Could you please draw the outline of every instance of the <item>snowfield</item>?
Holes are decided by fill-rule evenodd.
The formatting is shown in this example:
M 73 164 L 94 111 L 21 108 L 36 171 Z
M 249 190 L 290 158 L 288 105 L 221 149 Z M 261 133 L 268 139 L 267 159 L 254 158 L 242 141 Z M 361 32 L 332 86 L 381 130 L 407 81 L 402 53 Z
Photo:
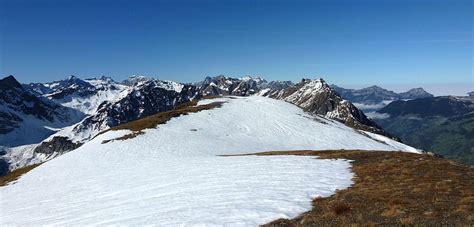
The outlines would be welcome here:
M 338 149 L 356 149 L 418 152 L 415 149 L 384 137 L 351 129 L 342 124 L 305 113 L 297 107 L 286 102 L 257 96 L 245 97 L 219 98 L 227 102 L 222 107 L 174 118 L 154 129 L 147 129 L 144 134 L 132 139 L 101 144 L 103 140 L 116 138 L 125 135 L 128 131 L 110 131 L 95 138 L 78 149 L 43 164 L 20 178 L 16 183 L 0 188 L 0 225 L 75 225 L 94 224 L 98 225 L 115 224 L 141 225 L 146 224 L 173 225 L 240 225 L 245 226 L 263 224 L 279 218 L 292 218 L 310 209 L 312 199 L 317 196 L 328 197 L 337 190 L 349 187 L 352 183 L 353 174 L 348 160 L 323 160 L 302 156 L 239 156 L 223 157 L 218 155 L 250 153 L 266 151 L 311 149 L 315 150 Z M 208 99 L 198 104 L 209 103 Z

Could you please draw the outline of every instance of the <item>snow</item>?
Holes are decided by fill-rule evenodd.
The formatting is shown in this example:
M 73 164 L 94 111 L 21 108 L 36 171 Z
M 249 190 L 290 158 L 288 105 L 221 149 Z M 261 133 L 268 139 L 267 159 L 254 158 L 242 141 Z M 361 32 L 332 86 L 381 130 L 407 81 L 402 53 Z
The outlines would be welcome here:
M 38 144 L 29 144 L 31 145 L 26 145 L 15 147 L 10 148 L 8 147 L 4 147 L 0 146 L 0 150 L 4 149 L 7 153 L 1 158 L 3 159 L 9 163 L 10 163 L 9 168 L 11 170 L 34 164 L 39 163 L 46 161 L 46 157 L 39 157 L 33 152 L 37 145 Z
M 118 101 L 124 97 L 131 92 L 131 88 L 127 86 L 114 83 L 115 84 L 104 84 L 109 82 L 98 80 L 96 81 L 92 80 L 88 80 L 92 85 L 96 86 L 97 90 L 96 94 L 86 96 L 84 97 L 76 94 L 68 95 L 64 98 L 55 100 L 56 102 L 60 103 L 64 106 L 72 108 L 80 111 L 86 114 L 91 115 L 95 113 L 100 105 L 101 104 L 106 101 L 110 102 L 114 102 Z M 115 87 L 113 90 L 111 86 Z
M 414 148 L 399 142 L 393 140 L 381 135 L 369 132 L 364 131 L 360 131 L 372 138 L 376 140 L 381 141 L 392 147 L 397 148 L 401 151 L 403 151 L 415 153 L 421 153 L 421 150 Z
M 155 80 L 156 87 L 157 86 L 167 90 L 174 91 L 178 93 L 182 93 L 181 92 L 184 87 L 184 85 L 183 84 L 172 81 L 166 80 Z
M 2 134 L 0 138 L 0 146 L 4 146 L 13 147 L 31 144 L 39 143 L 46 138 L 51 135 L 55 133 L 60 128 L 70 125 L 79 121 L 82 116 L 73 111 L 67 112 L 60 109 L 57 110 L 62 112 L 60 116 L 68 119 L 59 119 L 54 115 L 52 121 L 37 118 L 37 117 L 32 115 L 26 114 L 22 112 L 10 110 L 7 108 L 0 106 L 0 109 L 5 109 L 9 112 L 11 111 L 17 116 L 22 119 L 17 125 L 14 130 L 6 134 Z
M 198 101 L 197 106 L 211 104 L 209 103 L 220 102 L 225 102 L 230 99 L 226 97 L 220 97 L 220 98 L 204 99 Z
M 125 135 L 130 131 L 110 131 L 99 136 L 75 150 L 45 163 L 23 176 L 14 184 L 0 188 L 1 203 L 0 208 L 0 225 L 102 225 L 117 224 L 140 225 L 152 224 L 169 225 L 230 225 L 245 226 L 263 224 L 279 218 L 292 218 L 310 209 L 312 199 L 317 196 L 325 197 L 334 194 L 336 189 L 344 189 L 352 184 L 353 174 L 350 169 L 350 161 L 321 159 L 305 156 L 239 156 L 223 157 L 218 155 L 249 153 L 267 151 L 309 149 L 321 150 L 332 149 L 399 150 L 414 152 L 411 148 L 384 137 L 361 133 L 336 122 L 309 115 L 294 105 L 281 101 L 257 96 L 223 98 L 226 102 L 222 107 L 173 118 L 165 124 L 153 129 L 147 129 L 144 134 L 132 139 L 101 144 L 103 140 L 116 138 Z M 202 100 L 199 104 L 210 102 Z

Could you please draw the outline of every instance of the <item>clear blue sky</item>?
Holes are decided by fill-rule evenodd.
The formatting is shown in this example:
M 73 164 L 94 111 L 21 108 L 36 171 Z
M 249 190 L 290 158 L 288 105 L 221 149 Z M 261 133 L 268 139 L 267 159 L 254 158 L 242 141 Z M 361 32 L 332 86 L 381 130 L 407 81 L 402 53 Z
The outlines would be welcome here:
M 0 72 L 2 76 L 13 74 L 22 82 L 39 82 L 61 79 L 73 74 L 82 77 L 106 75 L 121 80 L 133 74 L 146 75 L 184 82 L 194 82 L 209 76 L 223 74 L 231 76 L 260 75 L 270 80 L 298 80 L 303 77 L 323 77 L 331 83 L 342 84 L 391 84 L 442 83 L 448 80 L 452 82 L 473 84 L 473 0 L 389 0 L 263 1 L 231 1 L 181 0 L 146 1 L 30 0 L 0 0 L 1 20 Z

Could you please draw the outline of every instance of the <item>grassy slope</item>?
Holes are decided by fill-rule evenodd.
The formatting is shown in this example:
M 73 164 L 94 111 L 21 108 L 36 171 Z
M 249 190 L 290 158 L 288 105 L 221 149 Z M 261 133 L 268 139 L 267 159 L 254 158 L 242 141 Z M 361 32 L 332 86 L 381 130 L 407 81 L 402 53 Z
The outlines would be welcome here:
M 13 182 L 20 178 L 22 175 L 30 171 L 40 165 L 41 164 L 34 164 L 32 165 L 17 169 L 4 176 L 0 176 L 0 187 L 8 185 L 8 184 Z
M 445 118 L 439 117 L 427 117 L 422 120 L 413 116 L 406 116 L 376 121 L 381 125 L 389 132 L 400 137 L 404 143 L 429 151 L 442 155 L 447 158 L 460 161 L 474 166 L 474 113 L 460 117 Z
M 321 158 L 340 158 L 353 160 L 353 170 L 356 174 L 355 185 L 345 190 L 341 190 L 329 198 L 317 198 L 313 200 L 313 209 L 292 220 L 280 219 L 268 224 L 272 226 L 313 226 L 363 224 L 380 224 L 384 225 L 403 224 L 439 225 L 443 224 L 454 225 L 474 225 L 474 168 L 455 162 L 431 156 L 400 152 L 340 151 L 291 151 L 289 152 L 271 152 L 261 153 L 265 155 L 279 155 L 283 154 L 304 155 L 317 155 Z

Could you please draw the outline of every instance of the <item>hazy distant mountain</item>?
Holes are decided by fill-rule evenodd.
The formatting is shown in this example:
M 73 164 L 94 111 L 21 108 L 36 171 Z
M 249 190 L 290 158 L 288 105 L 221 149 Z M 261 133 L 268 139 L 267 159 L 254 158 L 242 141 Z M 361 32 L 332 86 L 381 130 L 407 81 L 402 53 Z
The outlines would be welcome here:
M 415 99 L 407 101 L 395 101 L 378 111 L 373 119 L 387 131 L 401 138 L 405 143 L 422 149 L 440 154 L 448 158 L 462 161 L 474 165 L 474 96 L 457 97 L 449 96 L 443 97 L 434 97 Z
M 406 92 L 398 93 L 377 86 L 373 86 L 361 89 L 346 89 L 335 85 L 331 85 L 343 98 L 352 102 L 356 106 L 367 113 L 375 111 L 382 108 L 389 103 L 396 100 L 400 100 L 413 99 L 420 98 L 433 97 L 433 95 L 427 92 L 422 88 L 415 88 L 411 89 Z

